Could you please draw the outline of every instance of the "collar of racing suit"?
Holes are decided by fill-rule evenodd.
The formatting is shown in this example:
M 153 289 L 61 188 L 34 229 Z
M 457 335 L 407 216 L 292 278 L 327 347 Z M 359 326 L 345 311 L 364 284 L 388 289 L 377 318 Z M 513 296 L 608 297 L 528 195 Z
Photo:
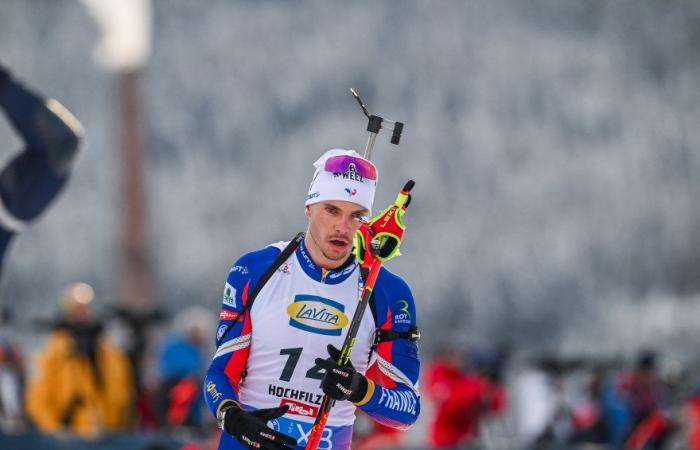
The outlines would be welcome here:
M 327 284 L 339 284 L 348 278 L 358 266 L 352 253 L 343 265 L 335 269 L 325 269 L 320 267 L 312 260 L 303 239 L 295 252 L 300 265 L 306 274 L 311 278 L 319 282 Z

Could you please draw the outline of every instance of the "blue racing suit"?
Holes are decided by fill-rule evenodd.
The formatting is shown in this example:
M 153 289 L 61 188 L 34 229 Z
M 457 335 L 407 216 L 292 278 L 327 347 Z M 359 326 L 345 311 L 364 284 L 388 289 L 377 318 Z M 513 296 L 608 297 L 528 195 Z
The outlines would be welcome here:
M 247 304 L 247 297 L 287 243 L 279 243 L 242 256 L 233 266 L 227 277 L 216 337 L 216 352 L 208 370 L 204 384 L 205 398 L 214 415 L 222 403 L 232 399 L 248 410 L 287 405 L 291 408 L 284 416 L 269 423 L 272 428 L 295 438 L 299 448 L 304 448 L 323 395 L 320 384 L 324 372 L 313 361 L 318 357 L 327 357 L 326 344 L 341 348 L 345 330 L 357 304 L 362 284 L 359 267 L 352 258 L 338 269 L 324 270 L 313 262 L 302 242 L 292 255 L 281 265 L 259 293 L 251 308 Z M 373 311 L 368 307 L 362 322 L 351 357 L 351 362 L 358 372 L 367 374 L 369 387 L 364 399 L 355 404 L 345 401 L 335 403 L 319 446 L 320 450 L 350 448 L 355 409 L 359 408 L 379 423 L 405 430 L 417 419 L 420 411 L 420 399 L 418 391 L 419 362 L 417 345 L 414 340 L 402 337 L 374 345 L 375 330 L 405 332 L 416 326 L 416 311 L 410 288 L 401 278 L 382 268 L 375 285 Z M 223 432 L 218 449 L 235 449 L 244 448 L 236 439 Z

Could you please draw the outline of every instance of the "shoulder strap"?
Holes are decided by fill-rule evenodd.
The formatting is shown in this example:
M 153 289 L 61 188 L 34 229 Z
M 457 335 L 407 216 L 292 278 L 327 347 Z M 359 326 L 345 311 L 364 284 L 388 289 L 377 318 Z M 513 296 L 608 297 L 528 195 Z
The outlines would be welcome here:
M 305 236 L 305 232 L 299 232 L 280 253 L 268 269 L 262 276 L 256 285 L 253 291 L 249 294 L 247 299 L 246 308 L 250 310 L 255 299 L 259 293 L 275 272 L 289 257 L 296 249 Z
M 260 279 L 253 290 L 248 296 L 246 304 L 242 312 L 238 315 L 234 321 L 234 324 L 245 316 L 245 312 L 250 310 L 255 299 L 263 287 L 267 283 L 274 273 L 289 257 L 296 249 L 303 239 L 305 234 L 304 232 L 299 232 L 280 253 Z M 230 326 L 221 337 L 216 339 L 217 347 L 221 341 L 222 343 L 228 333 L 234 327 Z

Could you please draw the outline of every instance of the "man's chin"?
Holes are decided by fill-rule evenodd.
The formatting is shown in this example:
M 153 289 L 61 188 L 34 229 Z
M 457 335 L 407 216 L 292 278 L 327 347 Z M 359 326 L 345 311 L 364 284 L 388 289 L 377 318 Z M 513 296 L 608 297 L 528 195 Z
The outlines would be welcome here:
M 332 261 L 345 261 L 349 257 L 351 248 L 348 248 L 341 251 L 334 249 L 328 249 L 323 252 L 326 258 Z

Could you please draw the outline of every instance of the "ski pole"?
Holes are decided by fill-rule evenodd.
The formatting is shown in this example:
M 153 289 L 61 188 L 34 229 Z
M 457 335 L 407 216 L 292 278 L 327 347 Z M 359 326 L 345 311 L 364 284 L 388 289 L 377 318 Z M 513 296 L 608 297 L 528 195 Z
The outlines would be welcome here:
M 363 235 L 364 242 L 372 244 L 365 250 L 365 254 L 359 268 L 368 272 L 365 281 L 358 304 L 352 319 L 342 347 L 338 363 L 342 366 L 346 365 L 350 359 L 350 355 L 355 343 L 357 333 L 370 298 L 383 261 L 378 256 L 380 248 L 379 241 L 373 239 L 374 232 L 369 224 L 363 223 L 357 231 Z M 320 409 L 308 438 L 305 450 L 317 450 L 326 423 L 328 419 L 333 400 L 324 394 Z M 395 210 L 389 216 L 399 218 L 405 211 L 411 199 L 410 192 L 415 184 L 413 180 L 409 180 L 399 194 L 394 204 L 391 208 Z
M 349 326 L 342 348 L 338 363 L 344 365 L 348 363 L 360 324 L 368 303 L 382 263 L 381 259 L 377 257 L 380 250 L 380 241 L 373 239 L 375 233 L 367 223 L 362 223 L 358 230 L 366 244 L 364 257 L 360 263 L 360 269 L 365 280 L 358 305 Z M 351 88 L 351 93 L 360 106 L 364 114 L 368 119 L 367 131 L 370 133 L 364 154 L 365 159 L 371 160 L 372 152 L 377 134 L 383 129 L 392 131 L 391 143 L 398 146 L 403 128 L 403 123 L 389 120 L 369 113 L 363 102 L 355 90 Z M 318 446 L 333 403 L 332 399 L 324 395 L 320 409 L 308 438 L 305 450 L 316 450 Z M 410 179 L 399 194 L 392 208 L 396 208 L 399 212 L 392 216 L 398 220 L 409 204 L 411 198 L 409 193 L 415 183 Z

